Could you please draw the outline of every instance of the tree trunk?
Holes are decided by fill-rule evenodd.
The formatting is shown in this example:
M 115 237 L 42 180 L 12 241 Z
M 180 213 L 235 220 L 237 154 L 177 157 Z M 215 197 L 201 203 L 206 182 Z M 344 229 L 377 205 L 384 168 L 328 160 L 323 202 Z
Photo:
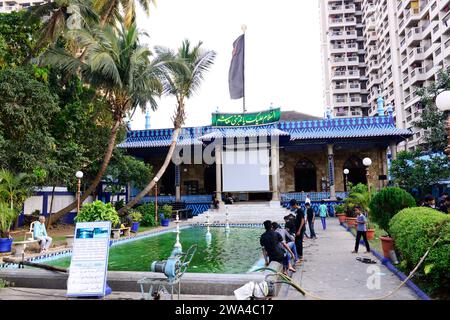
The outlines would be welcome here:
M 179 127 L 174 130 L 172 137 L 172 141 L 164 162 L 162 166 L 155 176 L 147 186 L 131 201 L 118 211 L 120 215 L 122 214 L 135 205 L 145 196 L 153 189 L 157 181 L 159 181 L 165 172 L 170 162 L 175 149 L 178 137 L 182 127 Z
M 120 118 L 116 119 L 111 131 L 110 139 L 109 140 L 107 149 L 105 153 L 101 167 L 94 180 L 87 190 L 83 194 L 80 199 L 80 203 L 82 203 L 95 191 L 103 176 L 107 168 L 111 158 L 115 145 L 117 135 L 119 127 L 121 123 L 122 119 Z M 77 207 L 77 201 L 75 201 L 68 206 L 60 210 L 53 215 L 54 217 L 52 220 L 56 222 L 62 217 L 69 212 Z
M 46 228 L 50 228 L 49 227 L 51 224 L 52 216 L 53 206 L 55 190 L 56 186 L 53 186 L 52 189 L 51 199 L 49 213 L 48 219 L 46 221 Z

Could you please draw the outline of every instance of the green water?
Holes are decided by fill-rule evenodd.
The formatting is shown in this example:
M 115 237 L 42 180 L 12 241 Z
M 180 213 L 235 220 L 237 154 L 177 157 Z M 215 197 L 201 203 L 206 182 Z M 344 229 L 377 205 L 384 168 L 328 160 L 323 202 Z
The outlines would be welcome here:
M 209 246 L 205 240 L 206 228 L 194 227 L 181 230 L 180 241 L 185 252 L 192 244 L 197 244 L 198 248 L 187 271 L 194 273 L 217 273 L 234 274 L 245 273 L 261 258 L 261 251 L 259 243 L 259 239 L 264 229 L 246 228 L 231 228 L 230 235 L 226 235 L 225 228 L 211 228 L 212 240 Z M 165 260 L 170 254 L 176 239 L 176 233 L 171 232 L 120 245 L 115 246 L 110 249 L 108 269 L 112 271 L 149 271 L 151 262 L 158 260 Z M 70 263 L 70 256 L 45 263 L 56 266 L 69 267 Z

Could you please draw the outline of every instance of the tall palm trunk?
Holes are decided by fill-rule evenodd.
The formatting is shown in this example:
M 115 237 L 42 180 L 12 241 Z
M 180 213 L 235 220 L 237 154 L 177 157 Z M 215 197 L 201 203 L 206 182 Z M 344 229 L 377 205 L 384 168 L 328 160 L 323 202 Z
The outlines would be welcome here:
M 111 131 L 110 139 L 109 140 L 107 149 L 105 153 L 101 167 L 96 176 L 94 180 L 89 187 L 83 194 L 80 199 L 80 203 L 82 203 L 95 191 L 103 176 L 107 168 L 109 163 L 112 156 L 113 151 L 115 147 L 117 134 L 122 121 L 121 117 L 117 116 Z M 75 201 L 68 206 L 60 210 L 54 214 L 52 219 L 55 223 L 57 221 L 66 214 L 70 212 L 77 207 L 77 201 Z
M 117 212 L 120 214 L 122 214 L 135 205 L 153 189 L 157 181 L 159 181 L 165 172 L 167 168 L 170 163 L 172 157 L 175 150 L 176 144 L 179 134 L 181 130 L 181 127 L 175 129 L 172 135 L 172 141 L 165 159 L 164 163 L 155 176 L 151 181 L 137 196 Z
M 174 131 L 172 135 L 172 140 L 164 162 L 162 166 L 159 170 L 155 176 L 145 188 L 131 201 L 118 211 L 119 215 L 124 213 L 135 205 L 153 189 L 156 184 L 161 178 L 165 172 L 172 158 L 177 143 L 178 137 L 181 131 L 181 128 L 183 124 L 185 119 L 184 106 L 184 97 L 178 97 L 178 106 L 176 114 L 174 120 Z

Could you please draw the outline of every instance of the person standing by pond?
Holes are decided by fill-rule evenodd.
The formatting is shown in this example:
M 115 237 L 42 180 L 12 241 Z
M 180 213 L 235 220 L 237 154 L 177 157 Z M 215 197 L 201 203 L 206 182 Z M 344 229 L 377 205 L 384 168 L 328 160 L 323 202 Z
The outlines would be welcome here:
M 315 218 L 315 213 L 313 208 L 312 208 L 310 203 L 306 203 L 306 205 L 307 219 L 310 232 L 310 238 L 313 239 L 317 239 L 314 228 Z
M 326 218 L 329 216 L 328 211 L 327 205 L 326 205 L 324 200 L 321 200 L 321 204 L 319 207 L 319 214 L 321 219 L 323 230 L 326 230 Z
M 301 209 L 299 205 L 295 199 L 290 200 L 291 209 L 292 208 L 296 211 L 295 226 L 295 243 L 299 260 L 301 262 L 303 259 L 303 241 L 306 229 L 305 222 L 305 215 L 303 209 Z
M 355 213 L 357 214 L 357 232 L 355 246 L 354 252 L 353 250 L 352 253 L 358 253 L 359 245 L 362 236 L 366 247 L 366 253 L 370 253 L 370 247 L 369 243 L 367 239 L 367 218 L 365 214 L 362 211 L 360 206 L 357 206 L 353 209 L 355 209 Z

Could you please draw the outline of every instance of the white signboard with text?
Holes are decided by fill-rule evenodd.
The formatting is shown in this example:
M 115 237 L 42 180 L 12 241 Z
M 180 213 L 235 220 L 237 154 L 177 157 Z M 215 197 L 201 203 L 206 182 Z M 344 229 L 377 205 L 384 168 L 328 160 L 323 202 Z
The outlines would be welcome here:
M 89 222 L 76 224 L 71 261 L 67 286 L 67 296 L 75 297 L 82 296 L 105 296 L 106 286 L 106 279 L 108 264 L 109 247 L 111 228 L 111 223 L 109 222 Z

